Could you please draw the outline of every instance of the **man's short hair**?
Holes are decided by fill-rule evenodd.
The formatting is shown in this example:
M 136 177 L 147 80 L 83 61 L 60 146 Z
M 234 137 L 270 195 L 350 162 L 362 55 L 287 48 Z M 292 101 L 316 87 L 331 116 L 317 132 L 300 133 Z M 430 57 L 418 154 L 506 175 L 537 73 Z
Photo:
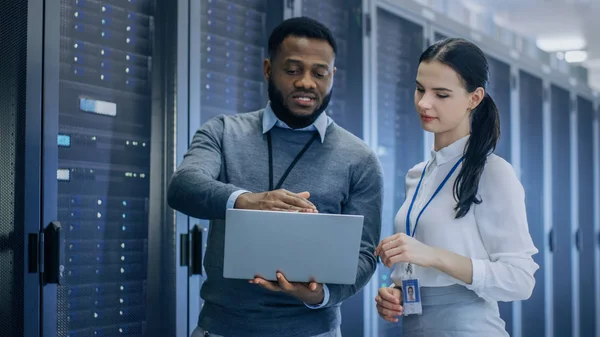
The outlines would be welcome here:
M 285 20 L 274 29 L 271 34 L 268 41 L 268 46 L 269 58 L 274 59 L 281 45 L 286 38 L 290 36 L 312 38 L 327 41 L 334 51 L 334 55 L 337 54 L 337 45 L 331 31 L 324 25 L 318 21 L 307 17 L 296 17 Z

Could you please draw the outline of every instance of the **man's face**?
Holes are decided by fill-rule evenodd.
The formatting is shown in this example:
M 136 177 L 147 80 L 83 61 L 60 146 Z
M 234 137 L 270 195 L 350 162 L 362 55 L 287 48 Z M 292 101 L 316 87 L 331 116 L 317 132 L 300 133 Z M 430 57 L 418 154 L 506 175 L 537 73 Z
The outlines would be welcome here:
M 333 76 L 336 70 L 334 63 L 335 56 L 332 48 L 327 41 L 323 40 L 301 37 L 289 36 L 282 43 L 275 57 L 271 60 L 267 59 L 264 63 L 264 75 L 268 82 L 269 97 L 273 110 L 277 117 L 293 128 L 301 128 L 312 124 L 322 112 L 326 109 L 331 97 L 333 82 Z

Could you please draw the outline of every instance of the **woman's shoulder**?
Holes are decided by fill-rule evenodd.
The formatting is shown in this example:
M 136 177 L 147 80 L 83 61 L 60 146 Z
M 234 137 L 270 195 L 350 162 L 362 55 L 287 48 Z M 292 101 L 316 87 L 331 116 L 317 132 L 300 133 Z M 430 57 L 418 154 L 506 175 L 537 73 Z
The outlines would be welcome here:
M 419 179 L 421 176 L 424 168 L 427 163 L 426 160 L 415 165 L 410 169 L 409 170 L 406 175 L 406 179 Z
M 498 174 L 503 175 L 511 173 L 515 174 L 515 170 L 512 164 L 502 157 L 493 153 L 488 156 L 486 160 L 486 164 L 484 170 L 484 174 L 493 176 L 497 176 Z
M 406 184 L 410 184 L 412 182 L 417 183 L 421 178 L 421 174 L 423 174 L 423 170 L 427 164 L 428 163 L 424 161 L 419 163 L 414 166 L 407 172 L 406 171 L 405 182 Z
M 485 186 L 502 186 L 507 187 L 507 185 L 521 185 L 520 183 L 513 165 L 503 158 L 495 154 L 492 154 L 488 156 L 481 178 L 481 184 Z

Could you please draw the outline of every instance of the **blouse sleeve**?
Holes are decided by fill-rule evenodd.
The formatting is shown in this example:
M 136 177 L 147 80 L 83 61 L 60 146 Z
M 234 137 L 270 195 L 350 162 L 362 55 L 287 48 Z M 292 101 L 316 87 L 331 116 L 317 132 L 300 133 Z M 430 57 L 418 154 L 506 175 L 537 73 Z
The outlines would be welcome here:
M 481 237 L 488 254 L 488 259 L 472 259 L 473 274 L 472 283 L 466 286 L 487 301 L 514 301 L 527 299 L 531 296 L 535 283 L 534 275 L 539 267 L 531 257 L 538 252 L 534 245 L 529 232 L 524 194 L 524 190 L 512 166 L 500 157 L 490 156 L 479 183 L 479 196 L 483 203 L 474 206 L 474 214 Z

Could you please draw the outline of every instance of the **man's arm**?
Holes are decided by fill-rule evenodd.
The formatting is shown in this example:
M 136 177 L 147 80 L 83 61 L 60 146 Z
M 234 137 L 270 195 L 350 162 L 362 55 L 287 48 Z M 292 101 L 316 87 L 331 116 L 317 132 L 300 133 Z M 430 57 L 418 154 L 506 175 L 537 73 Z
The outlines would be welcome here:
M 167 193 L 167 200 L 170 207 L 192 217 L 202 219 L 225 219 L 226 208 L 235 208 L 265 210 L 314 212 L 316 208 L 309 200 L 309 192 L 293 193 L 284 189 L 257 193 L 252 193 L 234 185 L 222 183 L 219 179 L 222 169 L 222 142 L 224 126 L 224 116 L 219 116 L 208 121 L 197 131 L 187 152 L 172 178 Z
M 172 177 L 168 188 L 167 197 L 168 205 L 172 208 L 194 218 L 207 219 L 224 219 L 228 199 L 233 193 L 243 189 L 233 185 L 223 183 L 218 180 L 222 167 L 222 141 L 224 126 L 224 117 L 220 116 L 211 119 L 201 126 L 194 136 L 190 146 L 181 163 Z
M 355 285 L 348 285 L 328 284 L 329 295 L 329 299 L 328 303 L 324 303 L 327 308 L 338 304 L 354 295 L 368 283 L 375 271 L 377 266 L 377 262 L 374 253 L 380 238 L 383 195 L 383 175 L 380 163 L 374 153 L 371 153 L 367 159 L 353 172 L 352 177 L 350 194 L 347 203 L 343 205 L 342 214 L 364 215 L 364 221 L 356 281 Z

